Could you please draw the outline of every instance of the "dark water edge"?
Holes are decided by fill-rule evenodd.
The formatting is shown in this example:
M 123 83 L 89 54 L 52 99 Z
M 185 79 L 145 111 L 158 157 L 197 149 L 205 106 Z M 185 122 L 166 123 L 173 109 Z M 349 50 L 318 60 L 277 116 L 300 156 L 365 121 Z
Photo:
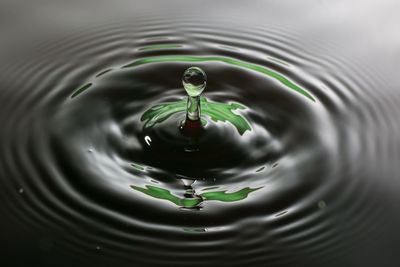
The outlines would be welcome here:
M 257 1 L 245 4 L 238 1 L 207 1 L 201 2 L 165 1 L 84 1 L 72 4 L 62 1 L 5 2 L 1 3 L 0 80 L 0 213 L 0 264 L 7 266 L 199 266 L 400 266 L 398 245 L 400 240 L 399 187 L 400 134 L 399 51 L 400 38 L 397 32 L 399 4 L 394 1 L 353 1 L 349 2 L 305 1 L 301 3 Z M 210 101 L 230 105 L 236 103 L 244 108 L 233 111 L 249 123 L 251 130 L 242 133 L 228 123 L 214 122 L 207 116 L 206 134 L 199 140 L 200 152 L 188 155 L 183 149 L 189 141 L 180 135 L 177 125 L 185 117 L 183 112 L 148 130 L 139 117 L 156 104 L 185 101 L 180 78 L 184 69 L 192 65 L 203 67 L 209 78 L 204 96 Z M 188 211 L 185 198 L 188 188 L 203 199 Z M 181 175 L 197 180 L 189 188 Z

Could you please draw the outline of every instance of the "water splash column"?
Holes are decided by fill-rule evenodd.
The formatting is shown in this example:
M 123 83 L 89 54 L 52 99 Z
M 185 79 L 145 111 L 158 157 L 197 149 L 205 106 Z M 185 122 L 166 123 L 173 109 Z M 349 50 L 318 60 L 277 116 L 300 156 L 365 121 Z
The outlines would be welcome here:
M 200 96 L 206 86 L 207 77 L 204 71 L 197 67 L 189 67 L 184 73 L 182 78 L 182 82 L 185 89 L 188 95 L 187 109 L 186 116 L 186 122 L 199 122 L 201 114 L 200 101 Z

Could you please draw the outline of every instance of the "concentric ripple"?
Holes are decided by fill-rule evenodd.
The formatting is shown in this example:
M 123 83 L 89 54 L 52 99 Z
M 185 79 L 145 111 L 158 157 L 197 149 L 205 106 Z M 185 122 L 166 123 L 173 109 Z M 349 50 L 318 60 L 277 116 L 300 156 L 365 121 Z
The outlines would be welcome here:
M 378 196 L 384 188 L 375 178 L 380 172 L 395 173 L 398 147 L 391 146 L 400 132 L 400 127 L 389 118 L 400 113 L 394 98 L 377 90 L 386 84 L 376 75 L 370 75 L 371 71 L 337 57 L 310 54 L 296 42 L 296 36 L 279 28 L 229 30 L 224 27 L 180 20 L 172 21 L 151 18 L 134 24 L 118 24 L 91 30 L 42 48 L 39 60 L 27 59 L 22 66 L 11 68 L 3 83 L 10 89 L 0 97 L 5 99 L 0 116 L 3 127 L 1 134 L 1 169 L 5 204 L 13 217 L 27 229 L 48 230 L 61 249 L 72 255 L 91 258 L 102 252 L 106 261 L 129 265 L 132 261 L 141 266 L 213 266 L 219 265 L 240 266 L 283 266 L 295 263 L 299 266 L 331 261 L 337 253 L 350 253 L 354 243 L 363 238 L 378 224 L 385 225 L 385 210 L 380 206 Z M 157 105 L 186 101 L 181 82 L 182 72 L 191 65 L 199 66 L 207 73 L 208 83 L 203 95 L 208 101 L 243 107 L 231 111 L 249 123 L 251 129 L 240 133 L 232 124 L 203 117 L 207 121 L 203 135 L 196 139 L 181 135 L 179 124 L 186 116 L 180 111 L 147 130 L 141 117 L 146 111 Z

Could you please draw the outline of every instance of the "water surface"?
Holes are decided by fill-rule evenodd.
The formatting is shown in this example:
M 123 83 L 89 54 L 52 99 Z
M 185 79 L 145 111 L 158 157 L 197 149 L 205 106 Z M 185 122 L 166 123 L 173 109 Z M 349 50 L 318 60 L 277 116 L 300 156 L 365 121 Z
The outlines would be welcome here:
M 45 1 L 36 4 L 15 33 L 4 31 L 8 44 L 17 43 L 1 64 L 0 122 L 1 224 L 4 266 L 24 266 L 35 263 L 45 266 L 317 266 L 397 266 L 399 234 L 399 154 L 400 114 L 399 79 L 396 75 L 399 37 L 392 31 L 391 7 L 396 4 L 346 3 L 329 4 L 323 1 L 306 1 L 303 5 L 283 2 L 278 4 L 257 1 L 248 5 L 218 1 L 209 7 L 198 3 L 173 2 L 169 8 L 159 1 L 137 4 L 137 9 L 123 1 L 116 3 L 112 12 L 104 2 L 97 6 L 98 16 L 89 13 L 91 5 L 81 4 L 68 10 L 61 8 L 61 3 L 44 5 Z M 183 135 L 179 129 L 180 122 L 185 119 L 185 93 L 181 81 L 182 71 L 191 66 L 201 67 L 208 75 L 207 87 L 202 96 L 204 133 L 196 138 Z M 165 107 L 173 107 L 178 111 L 150 126 L 144 113 L 154 110 L 159 117 Z M 211 115 L 212 105 L 225 108 L 225 114 L 239 123 L 216 119 Z M 45 38 L 31 37 L 27 25 L 32 23 Z M 60 24 L 45 27 L 38 13 Z M 22 44 L 18 41 L 23 32 L 26 43 L 32 38 L 32 44 Z M 17 27 L 11 18 L 6 16 L 10 29 Z M 373 18 L 366 17 L 371 10 L 378 10 Z M 21 10 L 15 5 L 9 4 L 11 10 Z

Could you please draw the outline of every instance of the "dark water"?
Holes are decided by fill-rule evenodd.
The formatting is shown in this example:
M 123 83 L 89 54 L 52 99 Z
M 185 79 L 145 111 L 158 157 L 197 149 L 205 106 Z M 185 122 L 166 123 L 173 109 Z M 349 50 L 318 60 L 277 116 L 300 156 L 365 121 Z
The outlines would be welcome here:
M 399 20 L 391 16 L 395 1 L 374 4 L 361 2 L 332 4 L 322 1 L 309 1 L 303 4 L 256 2 L 249 4 L 225 1 L 199 3 L 175 2 L 170 7 L 163 2 L 137 3 L 118 2 L 113 5 L 104 3 L 92 8 L 90 0 L 67 9 L 62 3 L 53 4 L 42 1 L 32 5 L 32 11 L 19 24 L 5 14 L 4 35 L 10 39 L 3 42 L 4 60 L 1 65 L 0 118 L 0 166 L 1 256 L 2 266 L 199 266 L 399 266 L 400 218 L 399 210 L 400 112 L 399 79 L 397 75 L 400 39 L 393 26 Z M 188 66 L 200 66 L 208 75 L 208 83 L 203 95 L 208 101 L 230 105 L 236 102 L 245 108 L 231 111 L 245 119 L 252 128 L 241 134 L 230 122 L 213 121 L 208 117 L 203 135 L 195 140 L 182 135 L 178 126 L 185 116 L 183 111 L 146 130 L 140 116 L 157 104 L 186 101 L 180 76 Z M 3 4 L 4 12 L 22 9 L 16 4 Z M 186 152 L 188 146 L 197 148 L 198 152 Z M 38 30 L 38 36 L 32 38 L 31 28 Z

